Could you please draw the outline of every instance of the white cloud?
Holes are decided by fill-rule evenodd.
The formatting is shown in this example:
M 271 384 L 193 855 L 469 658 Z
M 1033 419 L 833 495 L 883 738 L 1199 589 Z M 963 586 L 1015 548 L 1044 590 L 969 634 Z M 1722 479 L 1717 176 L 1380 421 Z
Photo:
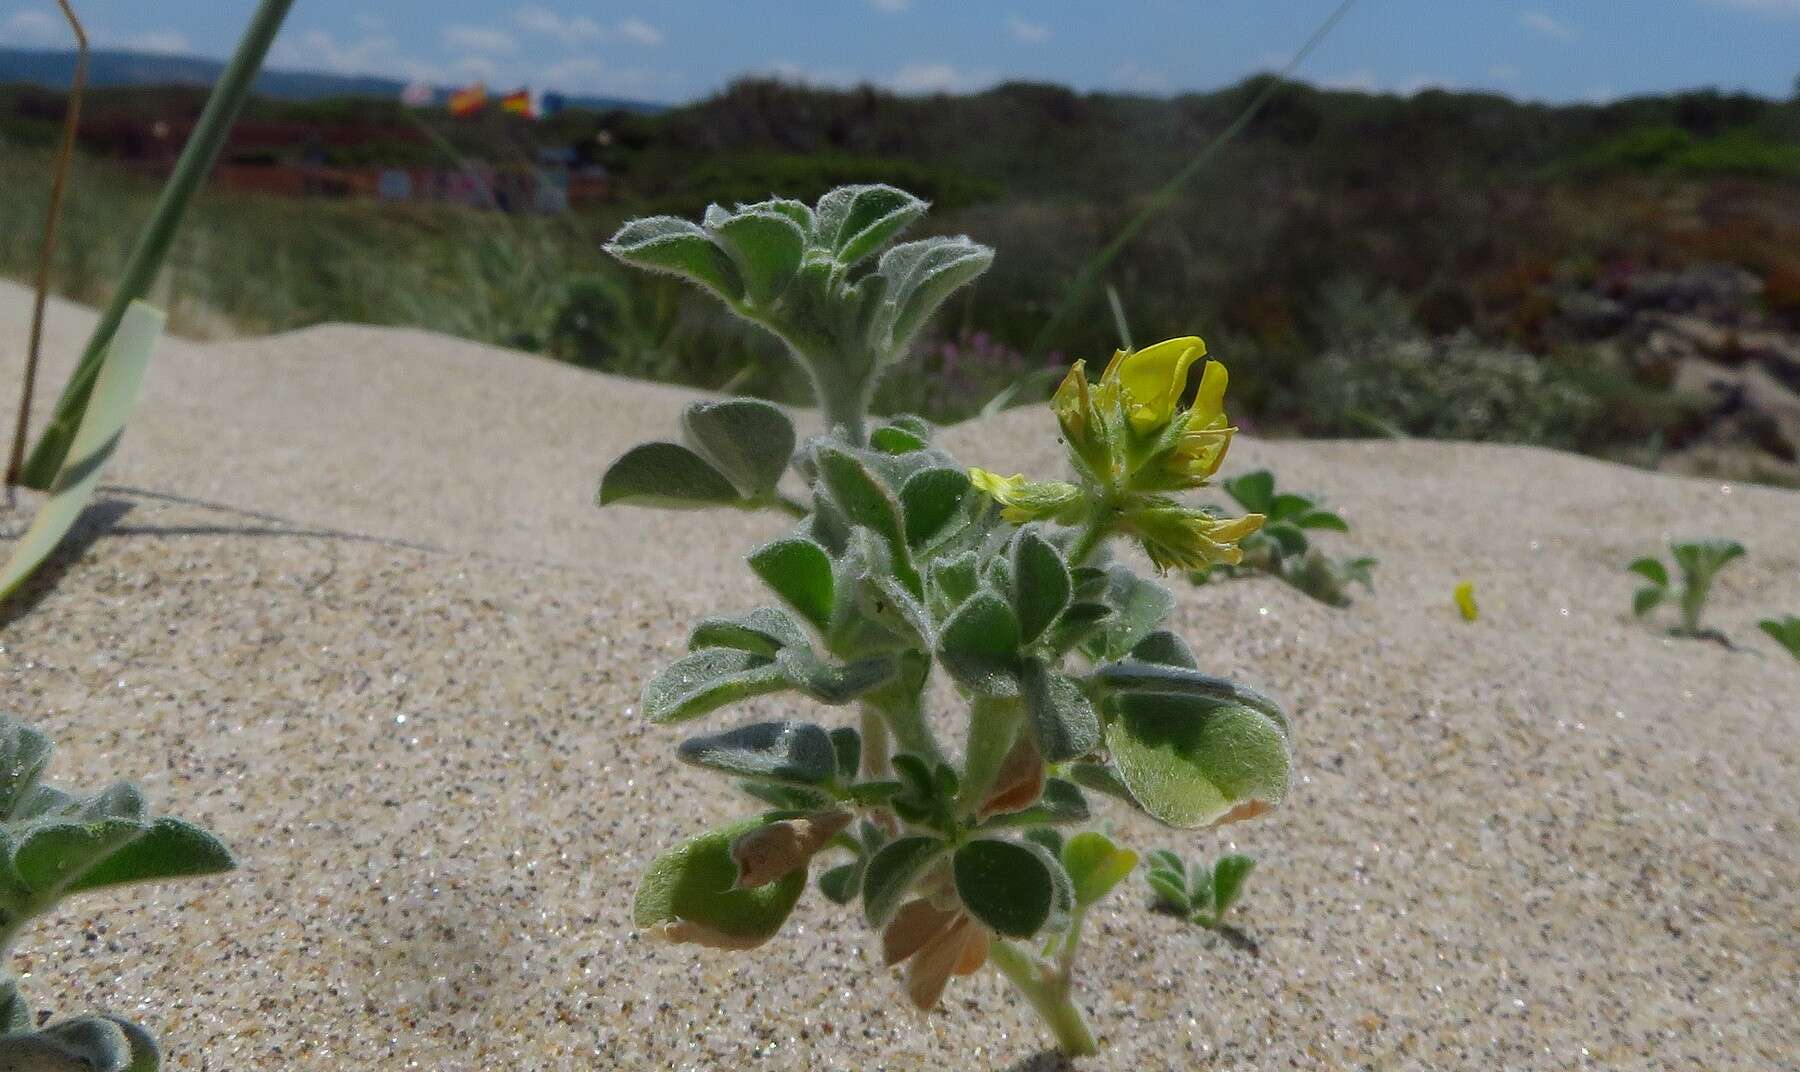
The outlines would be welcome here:
M 191 45 L 187 38 L 180 33 L 172 30 L 160 30 L 142 33 L 127 40 L 126 47 L 145 52 L 172 54 L 191 52 Z
M 302 32 L 295 39 L 284 35 L 273 50 L 276 63 L 285 66 L 323 70 L 343 74 L 361 74 L 393 69 L 397 59 L 397 48 L 393 39 L 378 35 L 372 35 L 351 41 L 339 42 L 328 32 L 315 29 Z
M 650 46 L 662 44 L 664 38 L 660 30 L 639 18 L 629 16 L 618 24 L 618 34 L 626 40 L 636 44 Z
M 1360 69 L 1320 82 L 1323 89 L 1351 92 L 1374 93 L 1378 91 L 1380 83 L 1373 71 L 1366 69 Z
M 1706 0 L 1712 4 L 1772 16 L 1800 16 L 1800 0 Z
M 902 12 L 908 8 L 910 0 L 868 0 L 870 6 L 881 12 L 891 14 Z
M 489 27 L 454 24 L 442 27 L 441 38 L 447 49 L 487 54 L 511 55 L 518 50 L 517 42 L 505 31 Z
M 1040 44 L 1050 40 L 1051 30 L 1047 24 L 1029 21 L 1017 15 L 1011 15 L 1008 20 L 1008 27 L 1013 37 L 1022 43 Z
M 46 11 L 28 8 L 13 13 L 0 27 L 0 40 L 24 44 L 72 43 L 67 23 Z
M 521 29 L 558 38 L 571 45 L 600 39 L 604 32 L 599 23 L 586 16 L 563 16 L 546 8 L 535 6 L 528 6 L 517 10 L 514 20 Z
M 965 72 L 946 62 L 921 62 L 903 66 L 887 83 L 893 90 L 902 93 L 968 92 L 993 83 L 995 77 L 990 73 Z
M 1574 28 L 1544 12 L 1536 10 L 1524 10 L 1520 16 L 1521 23 L 1528 28 L 1542 35 L 1558 40 L 1567 41 L 1577 36 Z

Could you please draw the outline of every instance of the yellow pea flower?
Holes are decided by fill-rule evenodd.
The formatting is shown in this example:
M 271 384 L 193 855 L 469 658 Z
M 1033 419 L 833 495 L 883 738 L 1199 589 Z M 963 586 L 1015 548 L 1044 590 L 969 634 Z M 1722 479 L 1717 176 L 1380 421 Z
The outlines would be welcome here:
M 970 467 L 969 474 L 973 485 L 1003 506 L 1002 515 L 1007 521 L 1020 525 L 1034 520 L 1064 516 L 1073 508 L 1078 508 L 1083 498 L 1083 491 L 1075 485 L 1057 481 L 1030 481 L 1021 474 L 1002 476 L 978 467 Z
M 1171 339 L 1133 352 L 1117 351 L 1102 378 L 1119 389 L 1120 401 L 1133 429 L 1142 435 L 1167 425 L 1173 417 L 1186 386 L 1189 367 L 1206 354 L 1205 343 L 1199 337 L 1190 336 Z M 1220 382 L 1215 405 L 1222 399 L 1223 386 Z
M 1237 565 L 1243 556 L 1237 542 L 1262 528 L 1265 518 L 1260 514 L 1250 514 L 1236 518 L 1222 518 L 1163 499 L 1153 499 L 1148 504 L 1127 512 L 1123 527 L 1138 539 L 1157 568 L 1163 571 L 1173 568 L 1195 570 L 1217 565 Z

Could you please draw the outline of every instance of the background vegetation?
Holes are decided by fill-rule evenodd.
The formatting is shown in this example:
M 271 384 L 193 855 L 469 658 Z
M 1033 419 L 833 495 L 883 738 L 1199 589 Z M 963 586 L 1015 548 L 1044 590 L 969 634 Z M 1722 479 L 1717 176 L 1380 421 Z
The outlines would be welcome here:
M 1698 434 L 1693 407 L 1678 392 L 1571 326 L 1570 294 L 1601 293 L 1629 275 L 1713 263 L 1736 265 L 1761 282 L 1746 314 L 1791 333 L 1800 322 L 1800 103 L 1702 92 L 1597 105 L 1545 106 L 1478 94 L 1364 95 L 1289 84 L 1128 250 L 1108 274 L 1140 339 L 1199 331 L 1233 368 L 1236 412 L 1257 430 L 1317 434 L 1401 433 L 1535 441 L 1630 457 Z M 176 330 L 202 334 L 282 330 L 326 320 L 415 325 L 532 350 L 604 370 L 795 401 L 803 388 L 778 352 L 671 284 L 626 277 L 597 251 L 621 219 L 650 211 L 697 215 L 706 205 L 781 194 L 809 200 L 845 181 L 890 181 L 937 201 L 932 227 L 969 234 L 1001 251 L 993 269 L 944 316 L 913 374 L 890 385 L 881 405 L 954 421 L 1039 368 L 1109 353 L 1117 336 L 1101 293 L 1042 354 L 1028 348 L 1082 265 L 1195 151 L 1231 121 L 1262 83 L 1258 79 L 1214 93 L 1157 100 L 1013 83 L 974 96 L 902 98 L 871 89 L 832 91 L 750 80 L 706 101 L 659 113 L 570 111 L 535 124 L 496 114 L 463 124 L 384 101 L 252 102 L 245 129 L 315 128 L 280 151 L 336 164 L 445 165 L 447 153 L 420 120 L 468 157 L 507 166 L 554 147 L 609 172 L 616 200 L 567 217 L 512 216 L 440 206 L 304 201 L 211 192 L 199 202 L 163 285 Z M 178 127 L 199 110 L 197 90 L 103 91 L 90 99 L 57 287 L 78 300 L 99 300 L 155 190 L 129 133 L 158 118 Z M 23 195 L 0 200 L 0 270 L 23 279 L 31 262 L 60 97 L 20 87 L 0 91 L 0 180 Z M 266 140 L 227 150 L 241 162 L 270 158 Z

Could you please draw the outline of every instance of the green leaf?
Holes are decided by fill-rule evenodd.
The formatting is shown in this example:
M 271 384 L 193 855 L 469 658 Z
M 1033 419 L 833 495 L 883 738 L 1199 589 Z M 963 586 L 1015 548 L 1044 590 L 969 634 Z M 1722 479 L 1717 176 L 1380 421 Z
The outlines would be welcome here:
M 902 190 L 885 185 L 839 187 L 823 196 L 818 204 L 816 229 L 820 242 L 835 251 L 837 260 L 845 266 L 853 265 L 885 246 L 927 211 L 929 204 Z
M 835 765 L 839 778 L 846 782 L 854 781 L 860 768 L 862 742 L 859 731 L 851 727 L 839 727 L 831 730 L 829 736 L 834 756 Z
M 1633 598 L 1632 608 L 1635 615 L 1642 616 L 1660 604 L 1668 594 L 1668 588 L 1654 585 L 1647 585 L 1638 589 Z
M 1269 470 L 1257 470 L 1232 479 L 1227 479 L 1221 482 L 1225 490 L 1248 512 L 1270 515 L 1274 508 L 1274 476 Z
M 823 547 L 808 538 L 795 536 L 774 541 L 752 552 L 747 558 L 751 569 L 793 609 L 823 633 L 829 628 L 835 593 L 831 559 Z
M 730 257 L 744 283 L 745 295 L 755 305 L 770 305 L 783 293 L 798 271 L 808 238 L 791 216 L 773 211 L 761 211 L 748 208 L 731 214 L 712 205 L 706 215 L 706 228 Z
M 1646 556 L 1636 560 L 1626 567 L 1628 571 L 1637 573 L 1656 585 L 1666 587 L 1670 581 L 1665 566 L 1659 559 Z
M 859 860 L 828 869 L 819 876 L 818 885 L 821 891 L 827 899 L 838 905 L 846 905 L 856 898 L 860 890 L 863 876 L 863 863 Z
M 11 863 L 20 882 L 36 896 L 41 897 L 61 891 L 79 881 L 86 872 L 143 834 L 147 828 L 143 823 L 127 819 L 103 819 L 87 822 L 55 821 L 35 827 L 21 839 L 14 849 Z
M 793 686 L 820 703 L 831 705 L 845 704 L 882 685 L 891 679 L 896 671 L 896 663 L 891 657 L 881 656 L 852 661 L 841 665 L 830 664 L 822 661 L 809 649 L 783 649 L 777 661 Z
M 1115 844 L 1102 833 L 1090 831 L 1076 834 L 1061 849 L 1061 860 L 1071 879 L 1077 903 L 1084 908 L 1099 902 L 1134 869 L 1138 861 L 1136 854 Z
M 47 736 L 15 719 L 0 716 L 0 820 L 13 816 L 19 805 L 37 785 L 43 770 L 50 758 L 53 747 Z
M 833 741 L 826 731 L 818 726 L 795 721 L 753 723 L 719 733 L 691 738 L 679 745 L 678 756 L 683 762 L 748 778 L 811 786 L 831 785 L 838 773 L 837 758 Z
M 1166 871 L 1171 872 L 1185 883 L 1186 868 L 1179 856 L 1171 850 L 1162 849 L 1150 851 L 1147 858 L 1152 871 Z
M 71 893 L 130 883 L 171 878 L 213 875 L 232 870 L 236 865 L 228 848 L 213 834 L 179 818 L 163 817 L 153 821 L 146 832 L 115 850 L 82 873 L 64 892 Z
M 1020 626 L 1012 607 L 998 593 L 984 588 L 964 601 L 945 624 L 940 637 L 940 650 L 945 667 L 958 682 L 979 694 L 992 697 L 1018 696 Z
M 603 248 L 626 263 L 642 268 L 676 275 L 703 286 L 728 301 L 735 301 L 742 297 L 744 288 L 740 275 L 728 256 L 701 227 L 687 220 L 664 216 L 634 220 L 624 225 Z
M 1228 855 L 1217 862 L 1212 875 L 1212 890 L 1213 910 L 1221 918 L 1238 899 L 1249 876 L 1256 866 L 1256 861 L 1246 855 Z
M 952 293 L 982 273 L 992 261 L 993 251 L 961 236 L 954 238 L 938 237 L 901 245 L 888 250 L 879 261 L 877 271 L 886 282 L 876 344 L 878 349 L 899 352 Z
M 10 977 L 0 976 L 0 1036 L 21 1034 L 30 1031 L 36 1024 L 35 1012 L 20 992 L 16 981 Z
M 1047 853 L 1040 846 L 980 837 L 961 846 L 954 855 L 952 865 L 957 894 L 971 915 L 1005 937 L 1026 938 L 1036 934 L 1049 918 L 1055 899 L 1054 876 L 1046 861 Z
M 927 836 L 910 836 L 896 839 L 883 846 L 868 862 L 863 879 L 864 912 L 866 921 L 871 927 L 878 928 L 886 923 L 913 885 L 938 859 L 947 847 L 941 839 Z
M 740 836 L 763 825 L 760 820 L 751 820 L 698 836 L 656 857 L 640 882 L 634 898 L 634 922 L 640 928 L 656 928 L 667 938 L 721 948 L 746 949 L 760 945 L 779 931 L 806 886 L 807 868 L 797 868 L 771 883 L 744 889 L 733 889 L 739 870 L 730 853 L 731 844 Z
M 1197 661 L 1191 649 L 1181 637 L 1169 631 L 1158 631 L 1150 634 L 1132 648 L 1130 655 L 1133 660 L 1197 670 Z
M 1289 774 L 1287 737 L 1271 718 L 1248 707 L 1193 698 L 1130 693 L 1117 698 L 1118 713 L 1105 734 L 1120 776 L 1139 805 L 1153 818 L 1175 828 L 1197 828 L 1257 812 L 1280 803 L 1287 793 Z
M 970 487 L 970 479 L 964 470 L 945 468 L 927 468 L 912 474 L 902 486 L 900 498 L 905 520 L 905 536 L 908 543 L 917 546 L 939 532 L 959 510 Z
M 952 558 L 940 559 L 932 564 L 930 572 L 931 589 L 935 598 L 934 606 L 944 615 L 974 594 L 979 584 L 977 556 L 972 550 Z
M 681 509 L 694 509 L 741 505 L 737 489 L 727 478 L 697 454 L 680 444 L 653 442 L 634 447 L 612 464 L 604 475 L 598 497 L 600 507 L 615 504 Z
M 747 652 L 726 648 L 712 648 L 690 653 L 666 668 L 646 685 L 642 697 L 643 713 L 654 722 L 663 723 L 686 721 L 738 700 L 782 690 L 791 686 L 783 669 L 770 659 Z
M 1136 802 L 1128 788 L 1111 766 L 1101 763 L 1073 763 L 1067 770 L 1068 776 L 1078 785 L 1113 797 L 1135 806 Z
M 1059 552 L 1032 527 L 1020 529 L 1011 546 L 1012 597 L 1023 643 L 1031 643 L 1047 630 L 1070 602 L 1072 583 L 1068 569 Z
M 885 425 L 874 430 L 870 435 L 870 444 L 872 448 L 891 454 L 902 454 L 927 449 L 928 442 L 910 430 L 893 425 Z
M 820 476 L 829 491 L 831 498 L 851 524 L 869 529 L 886 540 L 893 555 L 895 573 L 909 589 L 917 590 L 918 582 L 907 555 L 906 532 L 899 501 L 873 471 L 854 455 L 837 447 L 823 446 L 814 453 Z
M 1339 514 L 1328 510 L 1316 509 L 1302 513 L 1294 519 L 1294 524 L 1304 529 L 1319 529 L 1344 533 L 1349 532 L 1349 525 Z
M 790 419 L 777 407 L 761 400 L 740 398 L 716 402 L 696 402 L 682 412 L 683 429 L 693 446 L 731 483 L 743 500 L 762 499 L 771 496 L 792 458 L 797 437 Z
M 1100 718 L 1091 701 L 1074 680 L 1047 667 L 1043 660 L 1033 657 L 1024 660 L 1022 668 L 1023 695 L 1033 735 L 1039 750 L 1048 761 L 1058 762 L 1076 759 L 1091 752 L 1100 744 Z
M 1681 543 L 1672 545 L 1671 552 L 1677 564 L 1689 578 L 1691 584 L 1696 577 L 1708 579 L 1726 564 L 1746 553 L 1742 544 L 1732 540 L 1711 539 Z
M 774 608 L 764 607 L 736 617 L 710 617 L 702 621 L 690 635 L 689 648 L 695 650 L 719 647 L 739 650 L 772 659 L 785 647 L 810 647 L 809 641 L 799 625 L 784 611 Z
M 1800 660 L 1800 617 L 1790 615 L 1779 619 L 1772 617 L 1758 621 L 1758 627 L 1796 658 Z
M 1173 608 L 1175 599 L 1165 587 L 1136 576 L 1127 566 L 1117 565 L 1110 569 L 1104 603 L 1114 611 L 1097 635 L 1084 644 L 1084 648 L 1096 661 L 1120 658 L 1161 625 Z
M 1297 522 L 1298 517 L 1313 507 L 1313 500 L 1308 496 L 1292 493 L 1278 493 L 1273 496 L 1265 513 L 1269 522 Z
M 1135 661 L 1124 661 L 1099 667 L 1092 678 L 1110 693 L 1151 693 L 1194 698 L 1211 702 L 1227 702 L 1251 708 L 1274 720 L 1285 734 L 1288 727 L 1286 715 L 1274 700 L 1252 689 L 1232 681 L 1183 667 Z
M 1159 904 L 1183 915 L 1192 910 L 1192 906 L 1185 882 L 1164 871 L 1152 871 L 1146 875 L 1146 881 L 1157 895 Z
M 1090 642 L 1095 636 L 1113 617 L 1113 610 L 1103 604 L 1083 601 L 1070 604 L 1046 640 L 1044 645 L 1052 652 L 1061 655 L 1078 646 Z

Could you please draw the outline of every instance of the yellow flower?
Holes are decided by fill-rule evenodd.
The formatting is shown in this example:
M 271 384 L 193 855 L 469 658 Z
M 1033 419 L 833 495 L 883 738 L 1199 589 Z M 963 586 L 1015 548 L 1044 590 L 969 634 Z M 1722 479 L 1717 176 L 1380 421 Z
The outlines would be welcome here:
M 1065 442 L 1077 461 L 1086 467 L 1095 479 L 1110 480 L 1112 467 L 1109 437 L 1104 418 L 1096 408 L 1085 372 L 1085 362 L 1077 360 L 1054 394 L 1051 403 L 1064 435 Z
M 1150 499 L 1148 504 L 1128 512 L 1124 520 L 1124 527 L 1138 539 L 1159 571 L 1174 568 L 1195 570 L 1217 565 L 1237 565 L 1243 556 L 1237 542 L 1262 528 L 1265 518 L 1259 513 L 1236 518 L 1219 518 L 1200 510 L 1184 507 L 1166 499 Z
M 1082 502 L 1083 491 L 1075 485 L 1056 481 L 1029 481 L 1021 473 L 1006 477 L 972 466 L 968 473 L 974 486 L 994 499 L 1003 507 L 1002 516 L 1008 521 L 1018 524 L 1067 514 Z
M 1479 611 L 1473 595 L 1473 586 L 1471 581 L 1464 580 L 1454 588 L 1453 598 L 1462 616 L 1465 621 L 1473 622 L 1477 620 Z
M 1207 353 L 1204 341 L 1197 337 L 1189 336 L 1169 340 L 1132 352 L 1116 351 L 1103 379 L 1118 388 L 1121 405 L 1134 430 L 1141 434 L 1147 434 L 1167 425 L 1173 417 L 1186 386 L 1189 367 Z M 1221 382 L 1218 389 L 1221 399 L 1224 386 Z M 1220 398 L 1214 398 L 1215 408 Z

